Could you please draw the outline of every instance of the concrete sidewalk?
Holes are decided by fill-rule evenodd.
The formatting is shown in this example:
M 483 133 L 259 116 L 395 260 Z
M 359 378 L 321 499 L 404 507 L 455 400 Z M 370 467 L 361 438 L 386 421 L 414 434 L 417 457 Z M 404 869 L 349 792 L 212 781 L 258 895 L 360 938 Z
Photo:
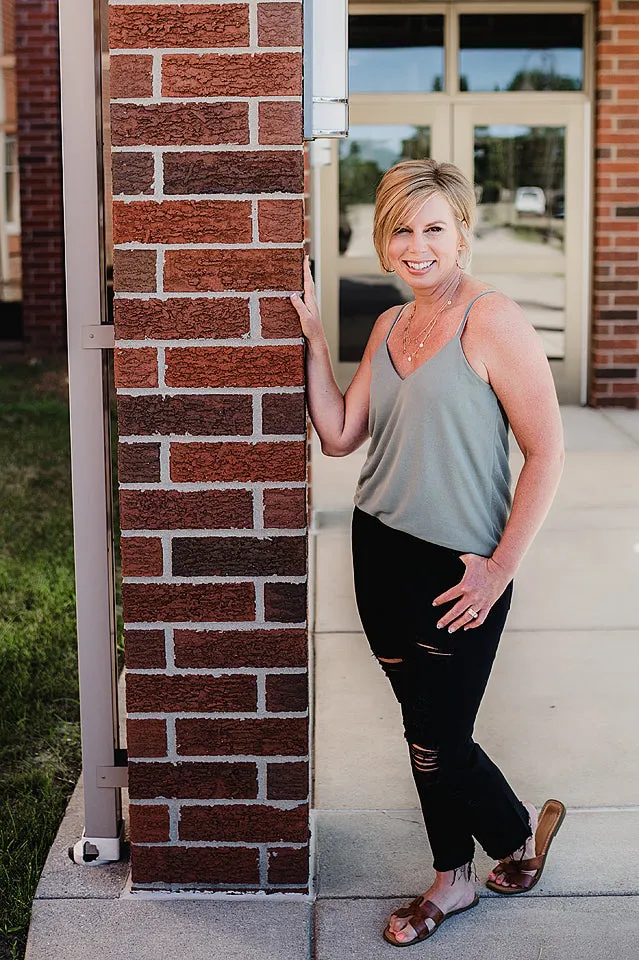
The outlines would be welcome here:
M 563 799 L 570 809 L 541 882 L 528 897 L 505 899 L 480 887 L 481 906 L 450 923 L 420 950 L 436 960 L 481 960 L 500 956 L 521 960 L 634 960 L 639 957 L 639 771 L 636 758 L 639 591 L 639 412 L 563 408 L 568 458 L 556 504 L 518 574 L 512 612 L 477 726 L 477 738 L 500 765 L 519 794 L 539 805 L 550 795 Z M 352 957 L 367 960 L 394 956 L 380 935 L 390 910 L 429 886 L 431 860 L 412 782 L 396 706 L 362 635 L 353 600 L 348 534 L 352 495 L 364 450 L 342 460 L 326 459 L 313 448 L 315 631 L 315 828 L 318 870 L 316 902 L 256 897 L 236 901 L 174 896 L 161 900 L 128 892 L 126 864 L 94 869 L 75 867 L 66 857 L 66 848 L 81 832 L 81 796 L 75 797 L 37 889 L 27 958 L 159 960 L 164 957 L 269 960 L 341 960 Z M 490 862 L 478 851 L 476 865 L 480 880 L 487 874 Z

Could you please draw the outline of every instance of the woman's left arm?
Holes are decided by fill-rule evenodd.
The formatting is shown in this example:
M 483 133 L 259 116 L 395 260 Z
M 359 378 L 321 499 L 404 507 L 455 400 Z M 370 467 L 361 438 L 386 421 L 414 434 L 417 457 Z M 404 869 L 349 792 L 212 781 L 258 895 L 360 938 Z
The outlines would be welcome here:
M 436 605 L 458 599 L 457 603 L 439 620 L 440 627 L 473 629 L 483 623 L 491 608 L 513 577 L 549 510 L 560 480 L 564 458 L 562 423 L 551 370 L 539 337 L 519 307 L 506 297 L 500 296 L 492 311 L 477 317 L 474 335 L 481 338 L 481 349 L 491 385 L 504 408 L 525 461 L 515 488 L 511 513 L 501 539 L 492 556 L 487 558 L 471 554 L 462 555 L 467 570 L 460 583 L 435 599 Z M 464 614 L 469 606 L 480 614 L 468 623 Z

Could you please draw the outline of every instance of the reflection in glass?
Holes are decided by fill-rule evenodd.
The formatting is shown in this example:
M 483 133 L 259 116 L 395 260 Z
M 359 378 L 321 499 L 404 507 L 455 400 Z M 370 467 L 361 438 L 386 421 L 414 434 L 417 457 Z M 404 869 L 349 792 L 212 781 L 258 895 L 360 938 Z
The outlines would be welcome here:
M 372 126 L 357 125 L 351 126 L 348 138 L 339 142 L 339 254 L 351 257 L 376 257 L 372 239 L 375 192 L 381 177 L 393 164 L 402 159 L 416 159 L 430 156 L 430 128 L 407 125 L 386 125 Z
M 354 275 L 340 278 L 339 295 L 339 362 L 359 362 L 376 319 L 384 311 L 411 298 L 410 288 L 401 289 L 406 286 L 393 275 Z
M 583 86 L 583 16 L 579 14 L 493 14 L 489 15 L 460 15 L 460 50 L 459 59 L 460 89 L 464 91 L 581 90 Z
M 565 127 L 493 126 L 475 127 L 474 138 L 475 176 L 478 211 L 474 253 L 496 262 L 512 256 L 533 262 L 537 257 L 557 262 L 551 273 L 517 273 L 482 278 L 503 290 L 520 304 L 541 335 L 549 357 L 560 358 L 564 355 L 565 299 L 564 273 L 565 213 Z
M 429 92 L 442 90 L 444 71 L 444 19 L 442 15 L 350 15 L 349 20 L 349 87 L 351 93 L 368 92 L 382 93 L 391 92 Z

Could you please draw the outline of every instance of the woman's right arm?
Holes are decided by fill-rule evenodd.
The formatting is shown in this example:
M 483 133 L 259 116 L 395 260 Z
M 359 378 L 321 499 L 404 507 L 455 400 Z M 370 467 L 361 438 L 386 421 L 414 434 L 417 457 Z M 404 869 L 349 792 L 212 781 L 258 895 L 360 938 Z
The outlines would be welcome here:
M 370 340 L 356 374 L 344 396 L 335 382 L 328 346 L 322 326 L 315 294 L 309 259 L 304 257 L 304 299 L 297 294 L 291 295 L 291 301 L 297 310 L 307 345 L 307 399 L 310 417 L 320 439 L 323 452 L 329 456 L 345 456 L 358 448 L 367 439 L 370 380 Z

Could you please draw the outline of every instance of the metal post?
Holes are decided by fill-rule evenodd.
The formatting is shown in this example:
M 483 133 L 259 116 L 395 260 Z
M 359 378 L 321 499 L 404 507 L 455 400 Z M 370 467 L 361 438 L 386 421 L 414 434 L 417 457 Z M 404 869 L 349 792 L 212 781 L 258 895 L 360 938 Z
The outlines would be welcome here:
M 72 474 L 78 647 L 85 816 L 83 838 L 68 852 L 76 862 L 95 864 L 119 859 L 122 828 L 120 788 L 126 782 L 126 769 L 117 766 L 118 738 L 112 547 L 110 520 L 111 500 L 106 358 L 102 351 L 112 345 L 112 329 L 105 324 L 101 203 L 102 185 L 99 11 L 88 0 L 59 0 L 63 172 Z

